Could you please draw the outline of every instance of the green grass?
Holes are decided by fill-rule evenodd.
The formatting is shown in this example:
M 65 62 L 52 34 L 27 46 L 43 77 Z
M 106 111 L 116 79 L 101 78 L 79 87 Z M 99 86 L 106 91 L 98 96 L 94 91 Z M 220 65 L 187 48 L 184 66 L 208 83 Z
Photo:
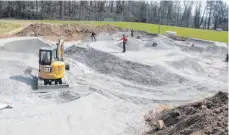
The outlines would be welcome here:
M 131 22 L 108 22 L 88 21 L 71 21 L 65 20 L 67 21 L 51 20 L 6 20 L 0 20 L 0 24 L 2 22 L 7 23 L 11 23 L 9 24 L 14 26 L 9 26 L 8 30 L 9 29 L 11 29 L 14 27 L 18 27 L 18 25 L 20 25 L 30 23 L 42 23 L 61 24 L 86 24 L 97 25 L 101 26 L 102 25 L 109 24 L 120 27 L 129 29 L 140 30 L 152 33 L 158 33 L 158 25 L 156 24 L 139 23 Z M 177 32 L 178 36 L 181 36 L 191 38 L 198 38 L 208 40 L 223 42 L 228 42 L 228 32 L 226 31 L 221 32 L 213 30 L 196 29 L 190 28 L 178 27 L 172 26 L 168 26 L 162 25 L 161 28 L 160 34 L 164 34 L 167 31 L 173 31 Z M 1 28 L 1 24 L 0 27 L 0 32 L 2 31 Z
M 2 33 L 6 33 L 11 31 L 15 29 L 20 27 L 21 25 L 9 23 L 6 23 L 0 22 L 0 35 Z

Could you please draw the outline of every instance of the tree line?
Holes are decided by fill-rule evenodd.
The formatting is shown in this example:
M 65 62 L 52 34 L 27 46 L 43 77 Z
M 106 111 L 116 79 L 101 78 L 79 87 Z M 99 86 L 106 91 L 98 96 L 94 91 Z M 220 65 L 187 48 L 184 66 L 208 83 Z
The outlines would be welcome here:
M 228 30 L 228 5 L 221 0 L 214 1 L 208 0 L 207 1 L 204 7 L 200 1 L 186 1 L 174 0 L 172 1 L 0 1 L 0 18 L 32 19 L 44 19 L 73 20 L 103 21 L 105 17 L 106 18 L 112 18 L 116 21 L 141 22 L 157 24 L 180 26 L 181 27 L 187 27 L 209 29 L 214 29 L 221 28 L 224 30 Z

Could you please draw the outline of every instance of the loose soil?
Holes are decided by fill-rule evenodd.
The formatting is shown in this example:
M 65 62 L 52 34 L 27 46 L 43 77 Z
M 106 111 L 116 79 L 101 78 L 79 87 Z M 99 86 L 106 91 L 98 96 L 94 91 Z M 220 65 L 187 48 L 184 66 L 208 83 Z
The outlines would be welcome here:
M 67 41 L 74 40 L 82 40 L 90 36 L 91 32 L 95 32 L 97 35 L 102 32 L 105 32 L 111 34 L 116 33 L 114 32 L 126 31 L 126 29 L 121 28 L 113 26 L 114 25 L 106 25 L 98 26 L 92 25 L 72 24 L 56 25 L 52 24 L 36 23 L 34 24 L 30 24 L 17 29 L 11 32 L 9 32 L 5 34 L 0 35 L 0 38 L 17 37 L 26 36 L 30 36 L 43 37 L 50 40 L 55 41 L 60 37 Z
M 179 106 L 179 107 L 169 110 L 165 110 L 160 113 L 154 112 L 150 112 L 145 118 L 147 124 L 150 128 L 151 129 L 143 134 L 146 135 L 227 135 L 228 133 L 228 93 L 220 92 L 219 92 L 214 96 L 209 98 L 207 98 L 202 101 L 188 104 L 188 105 Z M 164 128 L 160 130 L 156 127 L 158 127 L 156 123 L 159 120 L 163 120 L 164 124 Z
M 41 36 L 47 38 L 51 40 L 55 40 L 59 37 L 61 37 L 65 39 L 66 40 L 81 40 L 89 36 L 90 36 L 91 32 L 96 32 L 94 33 L 98 34 L 102 32 L 105 32 L 110 34 L 121 31 L 124 31 L 124 29 L 110 25 L 97 26 L 91 25 L 72 24 L 59 25 L 47 24 L 41 24 L 37 23 L 35 24 L 31 24 L 20 31 L 14 34 L 16 36 Z

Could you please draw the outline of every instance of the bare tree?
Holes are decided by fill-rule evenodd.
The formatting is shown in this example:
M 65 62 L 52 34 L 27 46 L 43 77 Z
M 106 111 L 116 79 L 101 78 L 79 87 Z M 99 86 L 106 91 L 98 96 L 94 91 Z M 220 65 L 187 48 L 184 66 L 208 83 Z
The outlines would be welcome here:
M 63 19 L 64 19 L 64 1 L 59 1 L 59 5 L 60 13 L 60 18 Z
M 112 13 L 113 12 L 114 2 L 115 1 L 110 1 L 110 12 Z
M 201 20 L 200 22 L 201 16 L 201 2 L 199 1 L 197 1 L 196 4 L 194 16 L 194 20 L 193 25 L 194 23 L 194 28 L 200 28 Z
M 86 20 L 102 20 L 105 18 L 113 18 L 120 21 L 125 21 L 144 22 L 158 24 L 158 23 L 166 25 L 173 25 L 185 27 L 206 28 L 210 29 L 210 26 L 214 26 L 214 29 L 220 27 L 227 31 L 228 27 L 228 5 L 221 0 L 213 1 L 207 0 L 206 7 L 202 7 L 202 6 L 200 1 L 194 3 L 193 1 L 181 1 L 179 0 L 167 1 L 106 1 L 89 1 L 0 1 L 0 17 L 8 18 L 29 19 L 63 19 Z M 194 7 L 194 14 L 191 13 Z
M 214 7 L 215 1 L 211 1 L 209 0 L 207 1 L 207 5 L 208 11 L 209 11 L 208 16 L 207 29 L 210 29 L 211 20 L 212 16 L 212 12 L 214 9 Z
M 225 28 L 225 23 L 229 22 L 228 21 L 228 8 L 226 4 L 224 4 L 222 0 L 219 0 L 215 2 L 213 10 L 213 17 L 214 25 L 214 29 L 217 29 L 218 27 L 223 28 L 223 26 L 226 30 L 228 27 L 227 25 Z
M 184 11 L 182 17 L 182 21 L 181 19 L 182 23 L 181 26 L 189 27 L 190 20 L 192 8 L 193 6 L 193 1 L 184 1 Z
M 205 13 L 206 9 L 206 5 L 203 12 L 201 19 L 200 24 L 201 27 L 203 25 L 204 19 L 206 12 Z

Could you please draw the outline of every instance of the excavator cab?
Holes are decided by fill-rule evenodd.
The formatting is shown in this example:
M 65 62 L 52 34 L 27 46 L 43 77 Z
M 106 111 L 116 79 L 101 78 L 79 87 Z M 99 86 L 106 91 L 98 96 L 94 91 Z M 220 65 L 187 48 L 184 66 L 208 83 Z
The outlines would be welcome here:
M 51 65 L 52 61 L 56 59 L 56 49 L 54 48 L 48 48 L 42 47 L 44 48 L 40 48 L 39 53 L 39 64 L 42 65 Z
M 60 88 L 64 88 L 69 87 L 69 84 L 67 84 L 66 79 L 66 74 L 65 76 L 66 70 L 69 70 L 69 65 L 67 64 L 63 61 L 63 56 L 61 59 L 58 55 L 60 50 L 58 49 L 61 47 L 41 47 L 39 51 L 39 68 L 38 79 L 38 83 L 37 88 L 40 89 L 49 89 L 49 88 L 53 89 Z

